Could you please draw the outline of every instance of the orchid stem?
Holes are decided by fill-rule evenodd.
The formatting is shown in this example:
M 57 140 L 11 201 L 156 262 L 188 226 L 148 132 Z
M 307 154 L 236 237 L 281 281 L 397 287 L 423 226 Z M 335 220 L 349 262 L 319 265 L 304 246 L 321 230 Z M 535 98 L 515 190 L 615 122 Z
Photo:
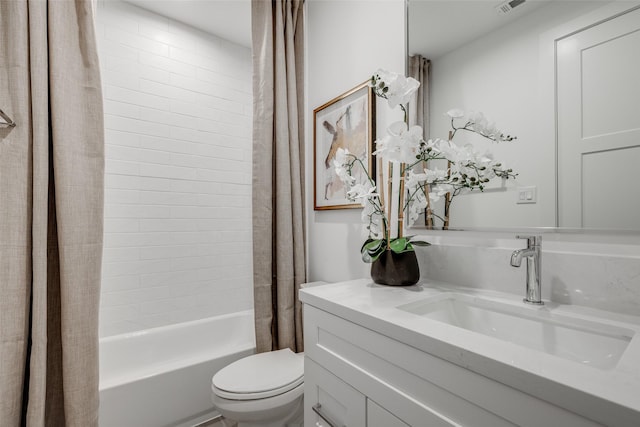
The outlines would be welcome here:
M 400 167 L 400 176 L 399 189 L 398 212 L 397 237 L 399 238 L 403 237 L 404 208 L 404 190 L 405 184 L 404 180 L 405 168 L 405 164 L 401 162 Z
M 391 222 L 391 217 L 392 201 L 393 197 L 392 196 L 392 184 L 393 166 L 392 162 L 388 162 L 388 183 L 387 187 L 388 189 L 387 193 L 388 199 L 388 211 L 389 219 Z M 390 243 L 391 237 L 389 234 L 387 241 L 387 249 L 391 248 L 390 247 Z

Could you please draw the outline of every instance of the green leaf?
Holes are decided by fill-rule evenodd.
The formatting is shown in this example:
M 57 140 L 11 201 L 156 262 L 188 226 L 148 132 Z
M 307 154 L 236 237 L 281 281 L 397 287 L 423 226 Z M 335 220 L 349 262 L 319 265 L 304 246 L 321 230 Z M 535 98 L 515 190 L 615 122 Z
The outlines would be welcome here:
M 378 259 L 381 254 L 383 253 L 386 248 L 386 239 L 368 239 L 363 245 L 361 249 L 361 253 L 363 261 L 367 263 L 371 263 Z
M 396 253 L 400 253 L 404 251 L 408 243 L 407 239 L 404 237 L 400 238 L 397 238 L 391 241 L 390 245 L 390 249 Z
M 376 241 L 373 239 L 369 238 L 366 240 L 365 241 L 361 247 L 361 252 L 363 252 L 365 248 L 365 246 L 371 242 Z
M 383 249 L 379 251 L 379 252 L 372 255 L 369 254 L 365 252 L 362 253 L 362 260 L 366 263 L 372 263 L 376 261 L 384 251 L 384 247 Z
M 361 249 L 361 252 L 365 252 L 365 251 L 370 253 L 376 251 L 383 245 L 384 239 L 368 239 L 363 245 Z
M 361 252 L 361 255 L 363 262 L 368 263 L 373 263 L 375 260 L 366 252 Z
M 401 237 L 403 238 L 398 238 L 393 240 L 390 244 L 390 248 L 393 252 L 398 254 L 406 252 L 410 252 L 414 250 L 413 246 L 406 237 Z
M 406 236 L 406 239 L 414 246 L 422 246 L 424 247 L 432 245 L 430 243 L 423 240 L 415 240 L 413 239 L 417 237 L 414 235 L 409 235 L 411 236 Z

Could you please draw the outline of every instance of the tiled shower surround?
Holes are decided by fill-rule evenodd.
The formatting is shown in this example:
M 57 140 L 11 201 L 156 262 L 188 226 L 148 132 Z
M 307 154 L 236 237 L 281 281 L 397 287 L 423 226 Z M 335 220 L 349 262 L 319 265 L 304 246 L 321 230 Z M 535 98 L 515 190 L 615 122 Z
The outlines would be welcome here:
M 251 50 L 172 20 L 123 2 L 107 0 L 98 3 L 97 28 L 105 107 L 106 147 L 105 232 L 100 320 L 100 333 L 102 337 L 252 308 L 251 175 Z

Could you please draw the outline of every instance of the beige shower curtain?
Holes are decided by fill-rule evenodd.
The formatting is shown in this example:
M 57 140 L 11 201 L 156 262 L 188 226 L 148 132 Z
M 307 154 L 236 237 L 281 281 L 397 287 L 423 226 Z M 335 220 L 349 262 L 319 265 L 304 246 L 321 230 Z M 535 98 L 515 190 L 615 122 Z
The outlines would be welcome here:
M 103 121 L 99 72 L 90 0 L 0 0 L 0 107 L 18 124 L 13 128 L 0 128 L 0 425 L 5 426 L 98 426 L 98 312 L 102 243 L 103 181 Z
M 429 113 L 430 67 L 431 61 L 419 55 L 409 56 L 409 69 L 408 76 L 413 78 L 420 82 L 420 87 L 414 94 L 410 104 L 409 121 L 410 125 L 417 125 L 422 127 L 424 132 L 424 138 L 428 140 L 430 131 L 429 127 Z
M 252 0 L 253 70 L 253 243 L 254 295 L 257 348 L 259 352 L 288 348 L 297 351 L 303 351 L 301 306 L 297 294 L 300 284 L 305 281 L 304 190 L 303 176 L 304 142 L 303 99 L 303 0 Z
M 423 138 L 428 141 L 430 134 L 430 112 L 429 108 L 430 86 L 430 69 L 431 61 L 419 55 L 415 55 L 408 58 L 408 76 L 413 78 L 420 82 L 420 86 L 417 91 L 413 95 L 409 105 L 409 124 L 423 127 Z M 425 226 L 429 228 L 433 227 L 433 219 L 428 213 L 428 208 L 425 208 L 424 217 Z

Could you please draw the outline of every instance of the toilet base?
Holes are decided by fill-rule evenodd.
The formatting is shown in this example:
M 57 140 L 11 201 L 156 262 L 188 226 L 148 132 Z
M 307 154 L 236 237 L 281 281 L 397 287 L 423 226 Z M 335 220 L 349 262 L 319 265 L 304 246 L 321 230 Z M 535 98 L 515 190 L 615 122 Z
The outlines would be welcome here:
M 297 405 L 291 408 L 292 412 L 290 417 L 285 419 L 279 420 L 275 422 L 250 421 L 240 422 L 222 418 L 222 423 L 223 427 L 304 427 L 304 403 L 303 399 L 298 399 Z
M 215 392 L 212 393 L 212 401 L 214 405 L 223 416 L 229 420 L 233 420 L 238 423 L 237 427 L 303 427 L 304 409 L 304 385 L 300 384 L 295 388 L 279 395 L 264 399 L 243 401 L 225 399 L 217 396 Z

